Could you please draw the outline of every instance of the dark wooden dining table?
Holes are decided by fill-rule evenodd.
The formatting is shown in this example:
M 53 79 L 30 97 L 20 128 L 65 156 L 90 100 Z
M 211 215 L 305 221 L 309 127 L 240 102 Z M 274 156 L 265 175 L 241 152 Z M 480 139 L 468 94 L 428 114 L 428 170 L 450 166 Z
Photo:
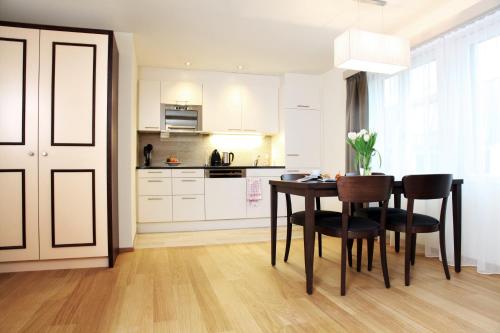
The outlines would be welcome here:
M 285 193 L 304 197 L 305 203 L 305 223 L 303 229 L 303 233 L 306 280 L 306 290 L 308 294 L 312 294 L 313 290 L 313 270 L 314 260 L 315 226 L 314 218 L 315 200 L 316 197 L 334 197 L 338 195 L 336 182 L 324 182 L 318 181 L 302 182 L 292 181 L 270 180 L 271 202 L 271 262 L 274 267 L 276 263 L 277 218 L 278 204 L 278 193 Z M 454 258 L 455 270 L 457 273 L 461 271 L 461 235 L 462 213 L 462 191 L 463 179 L 454 179 L 450 190 L 452 195 L 453 234 L 454 240 Z M 393 186 L 394 204 L 394 208 L 401 208 L 401 197 L 403 193 L 402 181 L 395 181 Z

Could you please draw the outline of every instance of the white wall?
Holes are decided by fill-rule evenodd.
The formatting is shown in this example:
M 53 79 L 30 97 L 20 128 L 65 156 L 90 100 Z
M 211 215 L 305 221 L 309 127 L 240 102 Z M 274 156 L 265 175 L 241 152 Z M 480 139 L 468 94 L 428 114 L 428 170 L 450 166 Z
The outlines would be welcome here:
M 115 32 L 115 36 L 119 53 L 119 75 L 118 128 L 118 175 L 119 179 L 118 186 L 119 193 L 118 197 L 119 203 L 119 248 L 132 248 L 136 232 L 136 186 L 135 177 L 137 136 L 136 132 L 137 106 L 137 65 L 133 33 Z
M 345 150 L 346 146 L 345 141 L 346 107 L 346 85 L 343 76 L 343 71 L 335 68 L 322 75 L 322 104 L 321 108 L 322 112 L 323 137 L 322 148 L 322 172 L 328 173 L 333 177 L 338 173 L 345 174 Z M 337 198 L 324 198 L 322 201 L 324 207 L 327 209 L 341 210 L 341 206 Z

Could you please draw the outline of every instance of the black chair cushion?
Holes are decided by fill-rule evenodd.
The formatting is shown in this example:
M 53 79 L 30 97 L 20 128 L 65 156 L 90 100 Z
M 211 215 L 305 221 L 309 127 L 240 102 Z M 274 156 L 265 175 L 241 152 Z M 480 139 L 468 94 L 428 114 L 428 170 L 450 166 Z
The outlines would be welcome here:
M 439 221 L 433 217 L 427 215 L 415 213 L 414 212 L 413 217 L 412 228 L 414 232 L 428 232 L 437 231 L 439 228 Z M 401 214 L 397 214 L 387 215 L 386 228 L 390 230 L 400 231 L 404 232 L 405 230 L 407 220 L 407 216 L 406 212 Z
M 368 218 L 375 221 L 380 221 L 380 219 L 382 208 L 380 207 L 367 207 L 369 208 L 364 208 L 358 209 L 354 212 L 354 216 L 356 216 Z M 400 214 L 405 214 L 406 212 L 405 210 L 396 208 L 387 208 L 387 215 Z
M 379 223 L 369 219 L 361 217 L 349 217 L 348 230 L 348 238 L 360 238 L 373 237 L 378 235 L 380 227 Z M 328 235 L 337 237 L 341 237 L 342 233 L 342 219 L 341 215 L 336 217 L 330 217 L 321 219 L 317 221 L 316 228 L 320 233 Z
M 316 224 L 318 220 L 329 217 L 340 217 L 342 214 L 338 212 L 332 211 L 320 210 L 316 210 L 315 213 L 315 218 Z M 296 212 L 291 215 L 291 223 L 299 225 L 304 225 L 305 221 L 305 211 L 298 211 L 300 212 Z

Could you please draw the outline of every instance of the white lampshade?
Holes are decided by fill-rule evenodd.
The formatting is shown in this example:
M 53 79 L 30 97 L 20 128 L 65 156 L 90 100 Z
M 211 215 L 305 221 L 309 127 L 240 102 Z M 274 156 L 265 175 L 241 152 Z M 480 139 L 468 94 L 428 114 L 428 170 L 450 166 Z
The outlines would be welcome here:
M 339 68 L 387 74 L 393 74 L 410 67 L 410 45 L 408 40 L 396 36 L 376 33 L 354 29 L 349 29 L 334 39 L 334 65 Z

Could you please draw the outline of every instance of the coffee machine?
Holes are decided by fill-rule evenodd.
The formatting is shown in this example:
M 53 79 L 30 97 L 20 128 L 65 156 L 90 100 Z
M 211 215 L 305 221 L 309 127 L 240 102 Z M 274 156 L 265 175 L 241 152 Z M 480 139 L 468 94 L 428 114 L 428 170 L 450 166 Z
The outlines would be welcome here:
M 152 155 L 153 146 L 150 144 L 146 144 L 148 145 L 144 146 L 144 166 L 149 166 L 151 165 Z

